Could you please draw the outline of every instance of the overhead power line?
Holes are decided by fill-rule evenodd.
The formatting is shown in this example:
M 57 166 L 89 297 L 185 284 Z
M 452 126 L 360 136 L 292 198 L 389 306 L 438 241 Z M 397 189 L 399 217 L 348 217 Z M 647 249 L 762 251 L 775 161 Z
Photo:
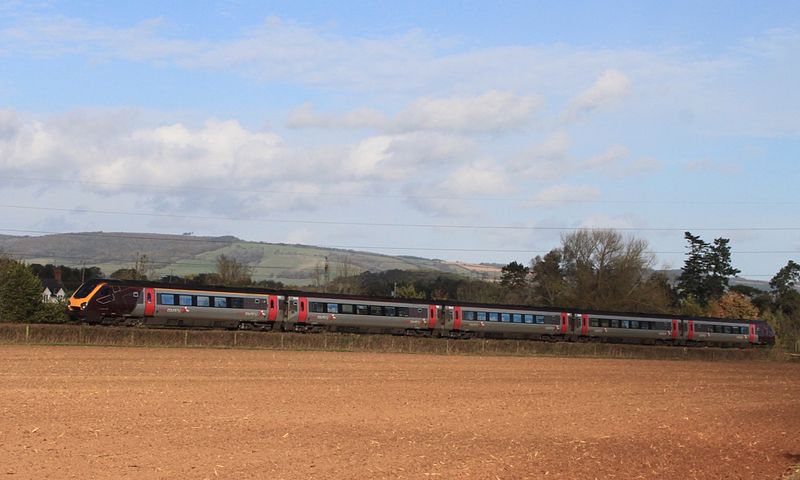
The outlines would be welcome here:
M 0 204 L 0 208 L 58 212 L 80 214 L 84 213 L 110 215 L 203 220 L 217 220 L 267 223 L 352 226 L 411 228 L 460 229 L 489 230 L 549 231 L 575 231 L 589 229 L 608 229 L 620 231 L 675 231 L 679 232 L 688 231 L 800 231 L 800 227 L 793 226 L 773 227 L 590 227 L 569 227 L 545 226 L 441 224 L 406 223 L 370 222 L 334 221 L 272 218 L 264 217 L 245 217 L 193 215 L 145 212 L 133 212 L 77 208 L 73 209 L 22 205 Z
M 659 199 L 653 200 L 637 200 L 615 199 L 606 200 L 594 199 L 539 199 L 528 197 L 510 197 L 488 196 L 462 195 L 432 195 L 377 193 L 353 193 L 335 192 L 330 190 L 314 192 L 299 190 L 269 189 L 270 190 L 248 188 L 200 185 L 167 185 L 93 181 L 73 179 L 22 177 L 12 177 L 6 176 L 2 179 L 13 181 L 71 184 L 132 189 L 167 191 L 171 192 L 182 191 L 191 192 L 202 191 L 232 193 L 255 193 L 265 195 L 298 195 L 312 197 L 374 198 L 452 200 L 509 201 L 533 204 L 550 204 L 554 203 L 575 204 L 592 204 L 691 205 L 717 205 L 721 206 L 736 205 L 740 206 L 751 205 L 755 206 L 776 205 L 783 205 L 787 206 L 800 205 L 798 201 L 766 200 L 762 201 L 750 200 L 746 201 L 728 200 L 711 201 Z

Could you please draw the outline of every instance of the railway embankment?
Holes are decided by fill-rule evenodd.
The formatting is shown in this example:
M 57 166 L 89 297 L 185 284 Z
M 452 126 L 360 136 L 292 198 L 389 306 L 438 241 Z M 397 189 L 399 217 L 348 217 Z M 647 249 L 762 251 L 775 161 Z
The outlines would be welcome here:
M 74 325 L 22 324 L 0 324 L 0 344 L 63 345 L 185 348 L 223 348 L 316 351 L 384 352 L 393 353 L 455 355 L 520 356 L 550 356 L 669 360 L 752 361 L 783 360 L 789 357 L 774 350 L 764 349 L 704 348 L 593 343 L 545 342 L 518 340 L 473 339 L 464 340 L 381 335 L 342 334 L 338 333 L 306 334 L 296 333 L 207 330 L 161 329 Z

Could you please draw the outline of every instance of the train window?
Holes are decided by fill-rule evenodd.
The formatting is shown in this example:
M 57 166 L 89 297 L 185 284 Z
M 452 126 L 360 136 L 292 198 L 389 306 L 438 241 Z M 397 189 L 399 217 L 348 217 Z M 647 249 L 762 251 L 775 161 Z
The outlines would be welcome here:
M 368 314 L 368 307 L 365 305 L 357 305 L 356 309 L 358 315 L 364 315 Z
M 327 305 L 327 313 L 338 313 L 339 311 L 338 306 L 339 308 L 339 305 L 334 303 L 330 303 L 328 304 Z
M 159 303 L 163 305 L 175 305 L 175 295 L 171 294 L 165 294 L 163 293 L 159 295 Z
M 383 315 L 383 310 L 381 306 L 373 305 L 369 307 L 370 315 L 381 316 Z
M 611 328 L 619 328 L 620 321 L 617 319 L 612 319 L 611 322 Z
M 410 312 L 408 307 L 397 307 L 396 312 L 398 317 L 408 317 L 410 316 Z
M 487 319 L 487 313 L 485 312 L 476 312 L 478 322 L 479 321 L 486 321 Z
M 511 318 L 509 313 L 501 313 L 501 321 L 504 322 L 510 322 Z
M 589 326 L 594 327 L 598 327 L 600 326 L 599 321 L 599 319 L 592 318 L 589 322 Z
M 351 304 L 342 304 L 340 309 L 340 313 L 354 314 L 355 310 L 355 306 Z
M 101 288 L 98 293 L 98 297 L 106 296 L 111 294 L 111 289 L 106 285 Z
M 316 313 L 324 313 L 324 306 L 322 303 L 318 302 L 309 302 L 308 308 L 309 312 Z
M 474 321 L 475 319 L 475 312 L 473 311 L 464 311 L 463 314 L 463 320 L 468 321 Z
M 543 324 L 547 323 L 544 321 L 546 320 L 544 316 L 542 315 L 536 315 L 535 318 L 535 323 L 538 324 Z
M 230 308 L 243 309 L 244 307 L 244 299 L 242 298 L 230 298 Z
M 630 321 L 628 320 L 621 320 L 621 328 L 630 328 Z
M 389 316 L 393 317 L 396 316 L 396 307 L 392 306 L 386 306 L 385 309 L 385 316 Z
M 513 314 L 512 315 L 512 322 L 515 323 L 522 323 L 522 315 L 520 314 L 515 313 Z
M 208 307 L 210 304 L 210 298 L 206 296 L 197 296 L 196 298 L 197 306 L 200 307 Z
M 184 306 L 192 306 L 193 304 L 193 299 L 191 295 L 179 295 L 179 305 Z
M 227 308 L 228 304 L 228 299 L 225 297 L 214 297 L 214 307 L 221 308 Z
M 499 320 L 499 314 L 495 312 L 490 312 L 489 315 L 489 321 L 494 322 L 500 321 Z
M 724 333 L 729 334 L 733 333 L 732 330 L 733 329 L 729 326 L 724 326 Z
M 739 327 L 739 333 L 742 334 L 748 334 L 748 327 Z
M 651 329 L 650 326 L 650 322 L 642 321 L 640 321 L 640 329 L 646 330 Z
M 630 321 L 630 328 L 634 329 L 638 329 L 639 327 L 639 321 L 632 321 L 634 320 Z
M 611 322 L 610 319 L 604 318 L 602 319 L 600 319 L 600 326 L 606 328 L 610 327 L 611 326 Z
M 529 324 L 533 324 L 534 322 L 534 316 L 530 314 L 525 314 L 523 315 L 524 323 Z

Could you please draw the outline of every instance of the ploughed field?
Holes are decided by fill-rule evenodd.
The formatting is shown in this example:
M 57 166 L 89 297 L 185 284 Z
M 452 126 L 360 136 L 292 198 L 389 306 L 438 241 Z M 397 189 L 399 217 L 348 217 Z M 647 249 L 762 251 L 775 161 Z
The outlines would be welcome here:
M 800 365 L 765 362 L 698 362 L 525 357 L 438 356 L 359 353 L 82 347 L 0 346 L 0 478 L 299 478 L 492 478 L 680 478 L 779 478 L 790 465 L 800 463 Z

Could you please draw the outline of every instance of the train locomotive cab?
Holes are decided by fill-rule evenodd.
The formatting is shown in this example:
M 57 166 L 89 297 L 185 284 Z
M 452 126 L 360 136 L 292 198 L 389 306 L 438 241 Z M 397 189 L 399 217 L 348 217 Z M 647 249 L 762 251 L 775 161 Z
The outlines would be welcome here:
M 85 317 L 85 310 L 93 297 L 99 292 L 102 287 L 106 285 L 106 281 L 102 279 L 92 279 L 83 283 L 73 294 L 68 301 L 67 312 L 72 320 L 79 320 Z

